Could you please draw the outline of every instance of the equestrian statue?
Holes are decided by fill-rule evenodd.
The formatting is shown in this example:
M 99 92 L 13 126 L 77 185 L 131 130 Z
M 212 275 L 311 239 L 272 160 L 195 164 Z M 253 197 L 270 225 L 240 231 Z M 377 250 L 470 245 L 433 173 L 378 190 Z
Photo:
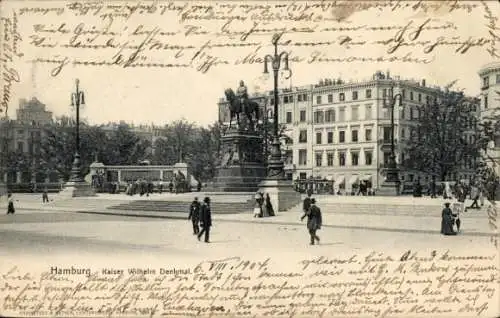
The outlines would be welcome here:
M 225 90 L 225 94 L 226 98 L 229 103 L 230 115 L 230 120 L 229 127 L 231 127 L 232 120 L 235 118 L 239 128 L 240 124 L 240 118 L 239 116 L 241 112 L 245 115 L 249 122 L 252 130 L 255 128 L 254 124 L 254 120 L 252 117 L 253 113 L 255 116 L 255 122 L 258 122 L 259 118 L 259 104 L 249 99 L 247 89 L 243 81 L 240 81 L 240 85 L 237 90 L 236 95 L 231 88 Z

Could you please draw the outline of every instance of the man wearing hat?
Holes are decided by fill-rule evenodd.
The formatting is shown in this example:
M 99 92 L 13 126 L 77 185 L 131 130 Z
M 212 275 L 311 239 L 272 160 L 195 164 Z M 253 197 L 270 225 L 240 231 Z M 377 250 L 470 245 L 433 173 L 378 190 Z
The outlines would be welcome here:
M 310 245 L 314 245 L 316 240 L 319 244 L 320 238 L 316 235 L 316 231 L 320 229 L 322 224 L 322 217 L 321 213 L 320 208 L 316 206 L 316 201 L 313 197 L 311 200 L 311 204 L 309 210 L 301 217 L 301 221 L 303 220 L 306 215 L 308 217 L 307 224 L 307 228 L 308 228 L 311 240 Z
M 211 213 L 210 204 L 210 199 L 209 197 L 205 197 L 203 203 L 201 207 L 201 212 L 200 219 L 201 225 L 203 229 L 199 232 L 197 236 L 198 240 L 200 240 L 202 235 L 205 234 L 205 242 L 209 244 L 209 236 L 210 228 L 212 225 Z
M 200 218 L 200 210 L 201 206 L 199 201 L 197 197 L 195 197 L 193 202 L 191 203 L 190 208 L 188 219 L 192 221 L 193 229 L 193 234 L 196 235 L 200 232 L 199 226 Z

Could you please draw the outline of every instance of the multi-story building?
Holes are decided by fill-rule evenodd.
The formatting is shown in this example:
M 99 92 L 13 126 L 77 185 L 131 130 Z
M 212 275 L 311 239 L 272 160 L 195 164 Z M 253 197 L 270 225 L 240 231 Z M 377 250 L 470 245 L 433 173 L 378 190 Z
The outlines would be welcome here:
M 51 175 L 45 171 L 41 171 L 41 145 L 45 130 L 44 126 L 52 122 L 52 112 L 46 110 L 46 105 L 35 98 L 30 99 L 32 100 L 20 99 L 19 103 L 19 107 L 16 111 L 17 118 L 13 120 L 6 117 L 0 121 L 0 169 L 2 172 L 3 181 L 10 184 L 35 182 L 47 182 Z M 58 176 L 53 176 L 54 182 L 57 182 Z
M 500 119 L 500 62 L 492 63 L 483 66 L 478 72 L 481 82 L 481 121 L 487 121 L 491 120 L 495 122 L 494 118 Z M 490 167 L 493 167 L 497 175 L 500 175 L 500 134 L 495 136 L 494 141 L 489 144 L 486 154 L 490 159 L 486 161 Z
M 341 80 L 321 80 L 318 84 L 279 90 L 279 122 L 286 125 L 286 133 L 292 141 L 283 145 L 283 150 L 286 154 L 285 165 L 287 176 L 292 178 L 307 179 L 311 178 L 333 180 L 336 188 L 349 192 L 363 179 L 376 190 L 383 183 L 391 152 L 391 109 L 388 98 L 391 93 L 402 95 L 401 103 L 397 102 L 394 116 L 396 153 L 398 163 L 404 162 L 407 158 L 404 148 L 405 141 L 409 139 L 420 115 L 417 107 L 439 96 L 443 91 L 438 87 L 427 86 L 426 81 L 404 80 L 398 76 L 393 77 L 388 73 L 377 72 L 369 80 L 347 83 Z M 399 176 L 403 182 L 412 182 L 419 176 L 422 182 L 430 181 L 430 177 L 420 172 L 402 169 Z M 219 103 L 220 121 L 228 123 L 227 103 L 222 99 Z M 463 174 L 451 177 L 468 179 L 473 175 L 464 169 Z M 269 95 L 269 104 L 273 105 L 272 91 Z

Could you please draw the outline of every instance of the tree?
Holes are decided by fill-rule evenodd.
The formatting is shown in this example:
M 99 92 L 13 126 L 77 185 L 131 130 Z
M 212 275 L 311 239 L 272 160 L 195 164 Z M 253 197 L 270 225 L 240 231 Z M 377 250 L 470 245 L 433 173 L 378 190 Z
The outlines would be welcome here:
M 222 133 L 220 123 L 215 123 L 207 128 L 197 128 L 196 136 L 193 145 L 193 153 L 188 155 L 188 162 L 191 167 L 193 176 L 199 180 L 209 180 L 214 177 L 220 155 L 221 147 L 221 141 Z
M 151 145 L 149 141 L 142 139 L 138 136 L 125 124 L 120 124 L 117 129 L 110 133 L 105 143 L 106 147 L 103 151 L 103 159 L 100 160 L 109 165 L 135 165 L 146 158 L 146 151 Z
M 421 171 L 436 175 L 443 181 L 450 175 L 458 170 L 463 164 L 479 157 L 480 146 L 475 140 L 476 134 L 471 140 L 470 135 L 476 119 L 470 107 L 470 99 L 466 98 L 462 92 L 447 92 L 439 98 L 418 107 L 419 117 L 416 127 L 412 131 L 407 149 L 410 157 L 403 165 Z

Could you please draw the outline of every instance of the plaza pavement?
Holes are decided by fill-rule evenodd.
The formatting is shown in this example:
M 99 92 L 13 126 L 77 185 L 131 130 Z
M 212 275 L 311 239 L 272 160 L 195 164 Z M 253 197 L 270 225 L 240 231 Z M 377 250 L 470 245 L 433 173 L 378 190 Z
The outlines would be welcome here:
M 441 198 L 432 199 L 427 197 L 417 198 L 407 196 L 395 197 L 365 197 L 316 195 L 319 207 L 322 208 L 324 227 L 333 229 L 366 230 L 380 232 L 411 232 L 425 234 L 439 234 L 441 218 L 441 212 L 444 202 L 450 202 Z M 58 200 L 57 196 L 50 196 L 54 201 L 45 204 L 41 203 L 41 195 L 36 194 L 16 194 L 16 215 L 25 214 L 84 213 L 89 214 L 127 217 L 159 219 L 173 219 L 183 220 L 187 219 L 189 203 L 194 196 L 204 197 L 203 193 L 172 194 L 166 193 L 160 195 L 154 194 L 148 197 L 130 196 L 122 194 L 100 194 L 96 197 Z M 251 213 L 219 214 L 215 211 L 212 215 L 215 222 L 270 224 L 285 226 L 306 226 L 299 220 L 302 213 L 300 204 L 288 211 L 280 212 L 274 217 L 254 218 Z M 160 212 L 146 211 L 112 210 L 107 208 L 118 204 L 138 199 L 143 200 L 169 200 L 186 201 L 186 212 Z M 478 236 L 489 237 L 492 233 L 489 223 L 486 205 L 481 209 L 471 209 L 461 215 L 463 236 Z M 347 204 L 356 204 L 362 209 L 346 212 L 341 208 Z M 0 209 L 6 211 L 6 201 L 5 196 L 0 202 Z M 420 207 L 419 213 L 412 213 L 412 207 Z M 472 201 L 468 200 L 465 205 L 470 205 Z M 223 196 L 213 198 L 221 200 Z

